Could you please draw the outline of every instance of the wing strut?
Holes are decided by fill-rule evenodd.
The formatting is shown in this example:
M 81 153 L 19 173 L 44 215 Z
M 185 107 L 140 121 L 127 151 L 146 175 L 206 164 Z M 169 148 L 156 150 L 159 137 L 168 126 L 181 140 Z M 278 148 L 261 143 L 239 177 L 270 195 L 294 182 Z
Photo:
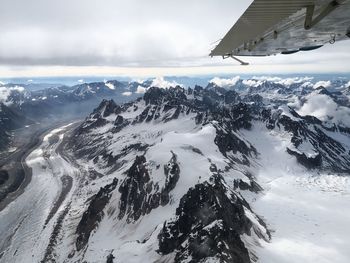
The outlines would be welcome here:
M 340 2 L 343 2 L 338 0 L 333 0 L 327 5 L 322 10 L 317 17 L 313 18 L 315 7 L 315 5 L 314 4 L 306 6 L 306 14 L 304 28 L 307 30 L 311 29 L 314 26 L 318 23 L 324 18 L 328 15 L 334 10 L 338 7 L 340 6 Z
M 228 55 L 224 55 L 223 58 L 224 59 L 231 58 L 237 61 L 243 66 L 249 65 L 249 63 L 247 62 L 245 62 L 239 59 L 231 54 L 226 54 Z

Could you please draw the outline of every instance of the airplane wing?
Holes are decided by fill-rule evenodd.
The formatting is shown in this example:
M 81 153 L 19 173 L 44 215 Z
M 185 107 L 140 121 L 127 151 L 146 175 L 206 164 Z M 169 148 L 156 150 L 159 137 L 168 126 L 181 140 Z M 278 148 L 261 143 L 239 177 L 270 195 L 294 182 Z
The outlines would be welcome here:
M 235 56 L 266 56 L 280 53 L 285 54 L 290 54 L 295 52 L 312 50 L 320 47 L 327 43 L 348 39 L 350 36 L 350 0 L 255 0 L 214 49 L 211 51 L 210 56 L 222 56 L 223 58 Z

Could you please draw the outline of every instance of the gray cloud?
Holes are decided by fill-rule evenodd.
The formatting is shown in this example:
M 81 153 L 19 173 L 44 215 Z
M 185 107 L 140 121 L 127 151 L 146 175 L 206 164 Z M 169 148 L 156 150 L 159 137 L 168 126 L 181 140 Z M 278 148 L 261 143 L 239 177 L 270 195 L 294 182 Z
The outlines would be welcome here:
M 62 0 L 58 1 L 38 0 L 1 0 L 0 31 L 0 65 L 9 67 L 42 65 L 65 66 L 107 66 L 130 67 L 166 67 L 213 66 L 230 65 L 234 62 L 217 59 L 210 59 L 208 55 L 215 41 L 223 36 L 249 5 L 253 1 L 211 0 L 151 0 L 147 1 L 137 0 L 122 1 L 118 0 Z M 248 58 L 254 64 L 302 64 L 318 61 L 319 66 L 324 68 L 335 63 L 341 63 L 346 67 L 345 61 L 350 59 L 350 46 L 345 42 L 332 49 L 332 53 L 328 53 L 329 47 L 314 52 L 294 55 L 290 57 L 280 56 L 268 58 Z
M 228 0 L 224 0 L 219 4 L 212 0 L 173 1 L 165 0 L 135 1 L 90 0 L 58 1 L 30 0 L 25 1 L 15 0 L 5 0 L 1 2 L 2 13 L 0 20 L 0 56 L 1 64 L 18 65 L 124 65 L 138 66 L 161 64 L 164 60 L 177 61 L 207 56 L 210 50 L 210 43 L 221 37 L 243 10 L 249 5 L 250 1 L 246 1 L 238 5 Z

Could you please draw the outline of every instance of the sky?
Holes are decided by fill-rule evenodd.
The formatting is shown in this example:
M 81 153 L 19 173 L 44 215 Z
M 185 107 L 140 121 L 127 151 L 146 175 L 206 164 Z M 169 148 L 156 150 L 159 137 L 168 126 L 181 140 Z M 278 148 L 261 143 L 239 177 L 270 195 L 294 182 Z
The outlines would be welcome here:
M 191 75 L 233 73 L 308 73 L 350 72 L 350 40 L 328 45 L 317 51 L 289 56 L 280 55 L 266 58 L 246 58 L 251 65 L 246 67 L 239 66 L 235 61 L 210 58 L 208 55 L 219 39 L 223 37 L 252 1 L 214 0 L 130 0 L 126 1 L 116 0 L 1 0 L 0 33 L 0 77 L 98 75 L 152 76 L 163 75 Z

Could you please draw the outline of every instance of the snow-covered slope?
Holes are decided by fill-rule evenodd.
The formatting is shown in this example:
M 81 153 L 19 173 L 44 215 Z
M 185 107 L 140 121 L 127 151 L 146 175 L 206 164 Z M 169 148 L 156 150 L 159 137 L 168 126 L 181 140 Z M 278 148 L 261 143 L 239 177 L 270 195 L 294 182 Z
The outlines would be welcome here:
M 34 250 L 33 261 L 82 262 L 116 262 L 261 262 L 265 263 L 302 262 L 347 262 L 350 256 L 347 246 L 349 233 L 346 223 L 350 218 L 346 203 L 350 201 L 350 128 L 343 122 L 322 121 L 312 116 L 302 116 L 289 106 L 290 100 L 280 100 L 279 95 L 263 97 L 251 91 L 243 91 L 217 86 L 218 81 L 204 89 L 198 86 L 193 89 L 185 89 L 179 86 L 168 88 L 146 87 L 147 91 L 142 98 L 120 105 L 111 100 L 105 100 L 73 131 L 55 143 L 48 160 L 55 158 L 73 180 L 73 186 L 67 195 L 58 218 L 52 216 L 51 223 L 59 220 L 59 228 L 52 226 L 54 235 L 53 241 L 42 239 L 47 248 Z M 273 94 L 273 85 L 265 83 L 261 90 L 268 94 Z M 24 254 L 13 255 L 17 262 L 27 262 Z M 8 251 L 14 251 L 17 245 L 10 242 Z M 227 83 L 238 85 L 243 81 L 233 80 Z M 7 251 L 3 258 L 10 258 Z M 306 96 L 299 93 L 290 96 Z
M 270 214 L 264 208 L 263 197 L 266 169 L 269 176 L 279 174 L 293 181 L 294 175 L 301 176 L 298 180 L 305 180 L 305 184 L 319 173 L 336 172 L 346 174 L 350 169 L 349 145 L 343 142 L 350 136 L 346 127 L 331 126 L 311 117 L 303 117 L 287 106 L 266 106 L 259 103 L 242 103 L 250 98 L 232 94 L 224 90 L 196 88 L 192 91 L 177 87 L 169 89 L 150 88 L 142 99 L 119 106 L 112 101 L 104 100 L 77 130 L 67 146 L 79 161 L 79 165 L 92 174 L 83 180 L 87 191 L 93 191 L 97 185 L 105 187 L 98 192 L 93 199 L 82 207 L 83 214 L 76 230 L 75 250 L 73 258 L 99 262 L 112 253 L 118 262 L 137 262 L 146 258 L 150 261 L 198 262 L 202 260 L 232 262 L 250 262 L 260 258 L 266 262 L 261 247 L 274 242 L 270 237 L 270 231 L 259 215 L 267 219 Z M 228 102 L 227 96 L 236 99 Z M 109 181 L 106 187 L 100 182 Z M 333 176 L 334 181 L 342 177 Z M 274 143 L 278 149 L 274 153 Z M 274 222 L 267 220 L 267 225 Z M 287 166 L 290 171 L 284 171 Z

